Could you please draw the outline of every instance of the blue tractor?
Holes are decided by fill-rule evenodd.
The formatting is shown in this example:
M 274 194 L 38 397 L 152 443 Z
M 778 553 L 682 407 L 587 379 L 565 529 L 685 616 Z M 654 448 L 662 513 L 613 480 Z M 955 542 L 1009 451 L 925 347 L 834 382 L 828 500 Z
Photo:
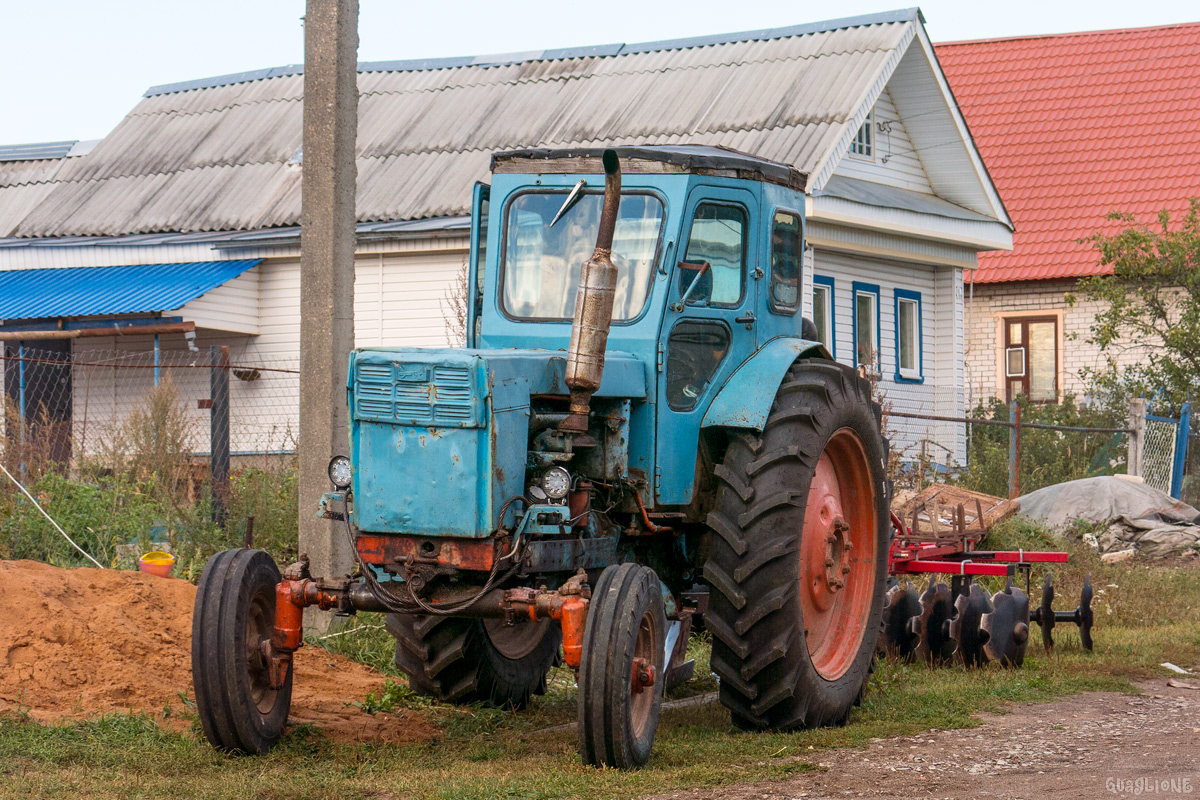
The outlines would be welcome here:
M 789 167 L 720 147 L 649 146 L 606 149 L 524 150 L 495 154 L 492 185 L 475 187 L 465 348 L 363 348 L 351 353 L 347 381 L 350 411 L 349 456 L 334 458 L 321 513 L 345 527 L 358 563 L 349 577 L 313 577 L 304 558 L 281 575 L 269 555 L 247 548 L 220 552 L 208 563 L 199 586 L 192 665 L 198 709 L 208 740 L 222 749 L 261 753 L 277 743 L 287 717 L 303 608 L 385 612 L 413 691 L 442 700 L 525 707 L 560 659 L 577 671 L 579 749 L 585 763 L 632 769 L 649 759 L 665 686 L 690 676 L 685 647 L 694 613 L 712 635 L 711 664 L 735 726 L 752 731 L 842 723 L 865 688 L 880 629 L 891 527 L 880 412 L 865 378 L 834 361 L 801 315 L 805 176 Z

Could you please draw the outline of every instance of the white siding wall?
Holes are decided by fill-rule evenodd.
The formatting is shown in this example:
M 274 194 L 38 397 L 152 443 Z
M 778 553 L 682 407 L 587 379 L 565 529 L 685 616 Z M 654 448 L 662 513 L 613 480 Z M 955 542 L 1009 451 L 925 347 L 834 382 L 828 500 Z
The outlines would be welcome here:
M 835 358 L 844 363 L 854 365 L 853 282 L 873 284 L 880 288 L 879 312 L 882 400 L 892 411 L 947 416 L 962 416 L 962 314 L 961 269 L 876 260 L 860 256 L 820 249 L 815 251 L 815 273 L 834 278 Z M 892 418 L 888 422 L 893 447 L 905 457 L 919 456 L 922 449 L 937 463 L 962 462 L 965 457 L 965 443 L 960 426 L 949 423 Z M 923 383 L 896 382 L 895 289 L 913 290 L 921 294 L 922 351 Z
M 198 327 L 237 333 L 256 334 L 260 333 L 259 298 L 259 287 L 261 266 L 256 266 L 241 275 L 210 291 L 187 304 L 177 311 L 168 313 L 172 316 L 180 316 L 186 321 L 194 321 Z
M 835 175 L 872 181 L 910 190 L 931 193 L 932 189 L 921 160 L 910 139 L 906 128 L 894 105 L 890 92 L 886 88 L 875 104 L 875 158 L 867 159 L 848 154 L 844 156 L 834 171 Z M 880 124 L 891 132 L 879 131 Z
M 299 258 L 269 259 L 239 279 L 176 312 L 198 323 L 197 354 L 188 351 L 183 335 L 160 335 L 162 358 L 164 380 L 168 374 L 185 406 L 197 452 L 208 451 L 209 411 L 198 408 L 196 400 L 209 398 L 209 346 L 228 345 L 232 364 L 266 367 L 255 380 L 231 379 L 231 446 L 234 453 L 292 450 L 298 430 L 299 345 L 300 265 Z M 356 345 L 446 346 L 450 341 L 442 307 L 467 253 L 456 239 L 449 250 L 413 250 L 406 254 L 361 253 L 356 260 Z M 79 451 L 99 453 L 132 411 L 145 401 L 154 384 L 154 371 L 144 366 L 101 366 L 76 369 L 72 409 Z M 76 339 L 73 346 L 77 362 L 150 365 L 155 342 L 151 336 Z M 249 327 L 251 306 L 257 334 L 236 332 L 236 326 Z M 219 324 L 235 330 L 212 330 L 206 324 Z

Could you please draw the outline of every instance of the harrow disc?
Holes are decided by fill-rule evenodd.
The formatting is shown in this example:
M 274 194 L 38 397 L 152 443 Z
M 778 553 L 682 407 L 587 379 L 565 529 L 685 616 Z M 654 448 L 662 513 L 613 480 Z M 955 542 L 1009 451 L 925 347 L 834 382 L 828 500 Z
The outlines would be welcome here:
M 1023 662 L 1028 640 L 1030 616 L 1028 596 L 1020 588 L 1013 586 L 1011 580 L 1004 590 L 993 595 L 992 602 L 995 610 L 983 616 L 982 627 L 989 635 L 989 640 L 984 646 L 984 651 L 989 659 L 1000 662 L 1005 667 L 1020 666 Z
M 1093 595 L 1093 589 L 1088 574 L 1081 593 L 1081 604 L 1076 611 L 1077 620 L 1082 644 L 1085 650 L 1091 652 L 1093 648 L 1093 643 L 1091 635 L 1091 631 L 1093 624 L 1093 614 L 1091 606 Z
M 982 627 L 983 615 L 994 612 L 994 606 L 986 591 L 977 584 L 972 584 L 969 593 L 960 594 L 955 603 L 956 615 L 950 626 L 950 636 L 956 646 L 955 657 L 958 662 L 964 664 L 967 668 L 980 667 L 987 663 L 985 648 L 990 635 Z
M 886 604 L 883 611 L 883 641 L 886 652 L 889 656 L 906 659 L 911 657 L 917 646 L 919 638 L 913 631 L 912 621 L 921 614 L 921 605 L 917 591 L 909 580 L 902 584 L 897 583 L 891 586 L 886 595 Z
M 945 583 L 935 582 L 931 579 L 930 585 L 920 598 L 920 614 L 915 623 L 915 632 L 919 638 L 916 648 L 917 657 L 924 662 L 931 665 L 950 661 L 954 656 L 955 643 L 950 634 L 950 626 L 955 614 L 951 591 Z
M 1054 593 L 1053 572 L 1048 572 L 1044 580 L 1041 604 L 1035 618 L 1041 628 L 1044 651 L 1048 653 L 1052 651 L 1054 646 L 1053 631 L 1056 621 L 1053 606 Z

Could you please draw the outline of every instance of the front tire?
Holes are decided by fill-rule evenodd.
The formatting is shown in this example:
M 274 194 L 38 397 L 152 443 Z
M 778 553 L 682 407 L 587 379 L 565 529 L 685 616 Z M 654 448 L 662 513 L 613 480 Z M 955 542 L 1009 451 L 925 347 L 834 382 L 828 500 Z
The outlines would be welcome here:
M 643 766 L 649 759 L 657 727 L 666 677 L 665 649 L 666 621 L 661 581 L 652 569 L 632 563 L 606 566 L 591 597 L 578 676 L 578 742 L 584 764 L 629 769 Z M 652 676 L 648 686 L 642 679 Z
M 709 516 L 709 556 L 703 571 L 711 589 L 706 624 L 713 635 L 712 667 L 720 678 L 720 700 L 732 712 L 734 724 L 743 729 L 790 729 L 844 723 L 869 676 L 880 630 L 886 578 L 890 523 L 879 406 L 872 401 L 869 384 L 850 369 L 824 360 L 802 360 L 792 366 L 779 390 L 761 435 L 742 433 L 733 435 L 723 463 L 714 470 L 719 482 L 715 509 Z
M 191 657 L 197 709 L 205 736 L 217 749 L 258 755 L 271 749 L 281 738 L 290 708 L 293 670 L 289 669 L 282 689 L 272 690 L 261 645 L 274 635 L 276 588 L 281 576 L 273 559 L 263 551 L 240 548 L 217 553 L 206 564 L 198 588 L 194 609 Z

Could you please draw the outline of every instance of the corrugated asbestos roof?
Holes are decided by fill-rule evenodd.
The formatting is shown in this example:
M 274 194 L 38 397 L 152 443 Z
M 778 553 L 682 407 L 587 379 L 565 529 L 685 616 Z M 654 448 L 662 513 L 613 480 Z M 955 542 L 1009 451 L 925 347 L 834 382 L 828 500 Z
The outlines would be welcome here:
M 260 263 L 262 259 L 127 266 L 18 270 L 0 271 L 0 320 L 16 320 L 162 312 L 178 308 L 245 272 Z
M 919 10 L 911 9 L 828 23 L 691 40 L 432 61 L 360 65 L 357 216 L 360 221 L 409 220 L 469 213 L 471 184 L 487 177 L 492 152 L 525 147 L 693 143 L 724 146 L 790 165 L 814 175 L 847 140 L 858 115 L 917 33 Z M 153 88 L 112 133 L 84 157 L 63 162 L 51 191 L 7 230 L 0 211 L 0 236 L 42 237 L 252 229 L 296 225 L 300 216 L 300 167 L 295 158 L 301 145 L 303 75 L 296 66 Z
M 973 278 L 976 283 L 1070 278 L 1103 273 L 1095 249 L 1079 241 L 1099 231 L 1112 231 L 1118 225 L 1105 219 L 1110 210 L 1130 212 L 1149 222 L 1165 207 L 1178 214 L 1187 208 L 1187 197 L 1200 196 L 1200 23 L 1175 26 L 947 44 L 936 47 L 938 56 L 979 149 L 1015 223 L 1012 252 L 982 252 Z

